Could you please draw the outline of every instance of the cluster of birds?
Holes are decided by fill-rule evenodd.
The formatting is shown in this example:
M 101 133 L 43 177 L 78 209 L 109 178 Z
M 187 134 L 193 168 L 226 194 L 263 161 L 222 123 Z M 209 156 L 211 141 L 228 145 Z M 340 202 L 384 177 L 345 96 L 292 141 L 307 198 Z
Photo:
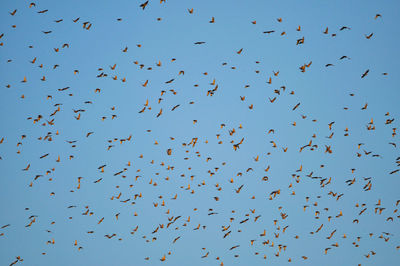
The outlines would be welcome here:
M 396 119 L 387 110 L 364 123 L 361 128 L 345 127 L 340 134 L 336 126 L 341 117 L 325 123 L 326 117 L 308 118 L 319 114 L 306 114 L 307 106 L 299 96 L 296 100 L 295 90 L 281 82 L 285 72 L 276 68 L 265 77 L 261 60 L 255 62 L 257 75 L 262 76 L 264 85 L 272 92 L 262 103 L 267 106 L 282 105 L 288 117 L 299 121 L 287 121 L 293 131 L 309 120 L 314 129 L 321 128 L 322 134 L 316 130 L 306 139 L 297 138 L 295 130 L 290 138 L 297 144 L 284 144 L 279 137 L 283 130 L 270 124 L 261 131 L 262 138 L 246 127 L 259 106 L 251 101 L 245 91 L 235 96 L 237 101 L 225 105 L 235 113 L 245 103 L 244 112 L 249 113 L 246 119 L 227 122 L 223 121 L 213 127 L 202 127 L 202 122 L 208 119 L 200 114 L 207 102 L 223 101 L 228 92 L 216 74 L 199 71 L 200 79 L 207 78 L 207 83 L 193 84 L 194 88 L 201 90 L 200 98 L 173 102 L 184 93 L 176 84 L 192 73 L 179 64 L 180 58 L 165 52 L 170 59 L 149 64 L 134 60 L 133 65 L 138 71 L 164 69 L 171 75 L 168 79 L 121 76 L 118 71 L 119 63 L 111 62 L 95 69 L 73 68 L 69 73 L 78 76 L 96 72 L 91 78 L 98 84 L 112 82 L 116 95 L 119 87 L 136 82 L 142 102 L 128 111 L 107 96 L 105 87 L 85 89 L 91 98 L 82 100 L 70 84 L 61 83 L 42 99 L 32 95 L 31 91 L 40 90 L 29 74 L 31 68 L 40 68 L 40 82 L 48 82 L 53 72 L 63 68 L 62 63 L 42 60 L 49 51 L 37 50 L 37 55 L 26 59 L 29 63 L 24 76 L 15 81 L 4 74 L 1 79 L 4 90 L 19 92 L 18 98 L 12 98 L 11 93 L 1 100 L 2 105 L 21 101 L 30 113 L 23 120 L 14 122 L 29 130 L 17 136 L 5 134 L 6 130 L 0 130 L 0 169 L 17 169 L 26 184 L 17 194 L 23 195 L 26 188 L 54 201 L 59 194 L 70 193 L 69 199 L 75 203 L 61 201 L 60 214 L 68 213 L 68 221 L 77 216 L 88 218 L 82 222 L 87 228 L 86 234 L 96 236 L 85 242 L 86 236 L 78 237 L 69 245 L 77 251 L 84 252 L 90 248 L 90 241 L 133 239 L 135 245 L 150 244 L 163 241 L 155 256 L 145 255 L 134 258 L 137 265 L 165 263 L 189 249 L 195 237 L 200 237 L 205 247 L 215 241 L 222 241 L 218 248 L 201 247 L 198 263 L 210 264 L 210 258 L 222 266 L 249 253 L 265 261 L 280 260 L 297 265 L 320 254 L 335 254 L 340 247 L 355 248 L 350 256 L 359 259 L 359 265 L 379 254 L 378 248 L 383 245 L 389 253 L 400 252 L 399 232 L 388 232 L 385 228 L 398 225 L 400 217 L 398 210 L 400 199 L 385 202 L 374 189 L 382 178 L 400 178 L 400 158 L 381 152 L 371 151 L 372 144 L 359 142 L 349 143 L 350 134 L 375 134 L 375 131 L 388 132 L 386 142 L 388 147 L 397 151 Z M 33 209 L 39 211 L 43 206 L 27 206 L 21 211 L 29 213 L 23 227 L 7 221 L 8 215 L 0 216 L 0 244 L 5 251 L 12 231 L 34 230 L 41 224 L 47 228 L 43 232 L 48 239 L 43 245 L 42 256 L 55 252 L 50 246 L 57 246 L 57 231 L 65 231 L 56 225 L 60 222 L 29 212 Z M 375 164 L 377 160 L 384 160 L 391 168 L 377 176 L 365 176 L 359 167 L 345 168 L 346 177 L 340 177 L 325 171 L 329 166 L 329 156 L 341 157 L 342 146 L 353 150 L 352 160 L 368 160 L 368 164 Z M 82 24 L 80 30 L 86 33 L 98 30 L 96 23 L 73 16 L 54 19 L 52 29 L 41 30 L 43 35 L 52 36 L 60 23 Z M 192 135 L 170 136 L 164 121 L 169 121 L 177 127 L 189 115 Z M 39 9 L 39 4 L 31 2 L 22 10 L 18 8 L 8 12 L 12 18 L 32 12 L 39 16 L 51 15 L 51 9 Z M 0 262 L 8 259 L 9 266 L 25 262 L 29 265 L 35 265 L 32 255 L 26 258 L 27 251 L 22 249 L 19 254 L 7 254 L 3 250 Z M 293 74 L 305 76 L 310 69 L 316 68 L 315 59 L 293 64 Z M 99 206 L 87 204 L 88 194 L 113 203 L 114 208 L 101 213 Z M 337 31 L 323 27 L 319 34 L 335 38 L 340 32 L 353 31 L 350 26 L 339 26 Z M 105 122 L 114 121 L 130 122 L 134 112 L 135 132 L 127 132 L 122 128 Z M 326 163 L 318 165 L 294 160 L 287 154 L 318 159 L 324 157 Z M 124 220 L 137 221 L 127 226 L 125 235 L 116 232 L 98 233 L 118 227 Z M 60 54 L 74 46 L 74 40 L 64 42 L 50 52 Z M 118 55 L 127 56 L 132 48 L 142 49 L 143 44 L 121 45 Z M 321 242 L 320 250 L 306 250 L 302 238 Z M 288 169 L 294 166 L 289 175 L 273 165 L 273 154 L 278 157 Z M 370 105 L 366 103 L 359 106 L 342 108 L 348 112 L 367 112 Z M 13 45 L 7 32 L 0 35 L 0 48 Z M 227 71 L 234 70 L 238 67 L 225 62 L 209 62 Z M 250 144 L 256 137 L 256 142 L 269 144 L 268 149 L 261 152 Z M 147 12 L 156 1 L 145 1 L 138 6 L 139 11 Z M 355 75 L 359 81 L 368 79 L 372 71 L 365 69 Z M 273 38 L 274 34 L 285 36 L 289 32 L 270 30 L 259 33 Z M 246 47 L 231 51 L 231 56 L 246 57 Z M 62 174 L 69 184 L 60 188 L 53 185 Z M 307 45 L 307 34 L 292 43 L 296 47 Z M 102 148 L 99 152 L 87 151 L 92 139 Z M 383 24 L 384 17 L 380 14 L 372 14 L 370 20 Z M 191 42 L 196 48 L 207 47 L 209 40 Z M 119 136 L 102 138 L 104 132 L 120 130 Z M 305 230 L 304 217 L 311 219 L 313 229 L 309 232 Z M 31 155 L 23 150 L 33 143 L 40 143 Z M 155 140 L 150 144 L 145 141 L 153 134 L 162 135 L 162 140 Z M 97 165 L 93 168 L 84 160 L 88 152 Z M 188 7 L 184 11 L 187 16 L 196 16 L 196 8 Z M 374 219 L 374 230 L 360 228 L 368 223 L 368 219 Z M 205 23 L 218 24 L 218 16 L 213 15 Z M 38 113 L 38 105 L 46 106 L 50 112 Z M 223 157 L 211 155 L 215 149 L 222 149 Z M 352 202 L 352 193 L 360 193 L 360 201 Z M 199 135 L 200 129 L 212 135 L 212 139 Z M 376 37 L 372 32 L 360 37 L 370 40 Z M 97 127 L 85 132 L 84 122 Z M 6 65 L 14 63 L 11 53 L 7 55 Z M 341 62 L 352 59 L 352 55 L 336 58 Z M 92 112 L 97 107 L 104 113 L 95 117 Z M 388 72 L 382 72 L 374 78 L 388 78 Z M 299 24 L 293 31 L 301 34 L 304 28 Z M 366 253 L 362 247 L 365 241 L 371 247 Z M 353 232 L 347 230 L 359 224 L 360 230 Z M 285 18 L 278 17 L 273 23 L 283 23 Z M 131 148 L 142 144 L 143 152 Z M 250 164 L 236 171 L 243 161 Z M 334 63 L 326 63 L 325 68 L 335 67 Z M 149 121 L 154 126 L 150 129 L 144 126 Z M 257 25 L 257 20 L 249 20 L 248 24 Z M 79 176 L 71 178 L 77 171 L 83 172 Z M 30 44 L 27 49 L 31 50 L 38 47 Z M 71 104 L 76 106 L 71 110 L 65 107 Z M 2 189 L 6 189 L 9 181 L 5 181 Z M 167 0 L 161 0 L 160 4 L 167 5 Z M 110 155 L 110 163 L 103 160 Z M 26 205 L 34 205 L 26 198 Z M 376 250 L 371 243 L 379 243 Z M 18 62 L 23 69 L 27 64 Z M 245 84 L 244 89 L 250 88 L 251 84 Z M 184 242 L 184 246 L 177 246 L 179 242 Z M 104 195 L 105 190 L 114 192 Z M 122 24 L 123 18 L 116 18 Z M 182 116 L 174 116 L 178 111 Z

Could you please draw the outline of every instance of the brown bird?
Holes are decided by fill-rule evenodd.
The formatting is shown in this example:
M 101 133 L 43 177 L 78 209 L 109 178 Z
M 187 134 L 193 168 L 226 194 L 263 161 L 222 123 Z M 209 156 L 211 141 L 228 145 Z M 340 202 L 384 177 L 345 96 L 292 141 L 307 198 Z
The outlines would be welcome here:
M 145 2 L 141 4 L 140 3 L 140 7 L 144 10 L 148 4 L 150 2 L 148 1 Z
M 370 39 L 373 35 L 373 33 L 372 33 L 368 35 L 365 35 L 366 39 Z
M 157 117 L 161 116 L 162 112 L 162 107 L 156 117 L 159 118 Z
M 26 168 L 22 169 L 24 171 L 28 171 L 30 167 L 30 164 L 28 164 Z
M 235 189 L 236 194 L 237 193 L 241 193 L 240 192 L 244 185 L 242 185 L 237 189 Z

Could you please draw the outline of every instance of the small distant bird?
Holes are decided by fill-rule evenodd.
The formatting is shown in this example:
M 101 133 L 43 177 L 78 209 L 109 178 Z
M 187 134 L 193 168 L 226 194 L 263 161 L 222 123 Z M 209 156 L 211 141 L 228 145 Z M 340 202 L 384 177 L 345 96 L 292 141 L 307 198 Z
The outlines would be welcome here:
M 368 69 L 362 74 L 361 78 L 363 78 L 367 76 L 369 72 L 369 69 Z
M 149 1 L 147 1 L 143 3 L 139 6 L 144 10 L 148 4 Z

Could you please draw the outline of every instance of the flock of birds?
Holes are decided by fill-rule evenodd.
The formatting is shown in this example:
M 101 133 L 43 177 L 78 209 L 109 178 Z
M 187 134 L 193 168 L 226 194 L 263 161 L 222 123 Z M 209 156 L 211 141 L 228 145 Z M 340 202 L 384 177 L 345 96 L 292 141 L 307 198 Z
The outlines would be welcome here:
M 8 254 L 7 245 L 13 231 L 34 230 L 39 227 L 46 240 L 39 255 L 44 257 L 55 252 L 58 243 L 57 232 L 64 231 L 57 220 L 37 214 L 44 206 L 24 198 L 25 188 L 54 202 L 60 196 L 58 212 L 68 220 L 80 219 L 87 230 L 80 235 L 73 233 L 74 228 L 68 227 L 75 239 L 68 245 L 78 252 L 86 252 L 92 242 L 100 239 L 126 241 L 130 238 L 137 247 L 164 241 L 151 255 L 143 254 L 134 257 L 135 265 L 166 263 L 176 255 L 184 258 L 194 239 L 202 239 L 203 246 L 199 252 L 198 263 L 225 265 L 251 253 L 261 261 L 298 264 L 311 261 L 317 253 L 325 255 L 335 254 L 344 245 L 344 253 L 359 260 L 358 266 L 367 263 L 380 253 L 373 245 L 384 246 L 389 253 L 400 252 L 399 232 L 385 230 L 385 225 L 398 226 L 400 198 L 384 202 L 374 189 L 382 178 L 400 178 L 400 158 L 371 150 L 370 143 L 358 142 L 349 144 L 347 140 L 353 134 L 373 134 L 384 131 L 387 137 L 383 140 L 390 149 L 398 150 L 396 118 L 387 110 L 366 121 L 360 128 L 348 127 L 339 130 L 340 118 L 325 123 L 326 118 L 307 112 L 307 105 L 285 81 L 285 73 L 281 70 L 262 70 L 268 62 L 256 61 L 254 70 L 270 93 L 262 104 L 268 106 L 281 105 L 288 112 L 281 119 L 296 119 L 287 122 L 291 130 L 291 144 L 285 144 L 279 139 L 282 129 L 271 124 L 262 129 L 261 136 L 246 128 L 258 107 L 243 90 L 233 103 L 225 103 L 225 108 L 248 113 L 247 117 L 238 120 L 234 117 L 210 127 L 201 126 L 208 118 L 201 114 L 208 101 L 223 101 L 227 91 L 217 75 L 199 70 L 200 79 L 208 82 L 196 82 L 192 86 L 202 94 L 197 98 L 174 102 L 183 92 L 179 83 L 190 71 L 183 66 L 175 73 L 167 68 L 175 69 L 180 60 L 179 56 L 170 56 L 168 50 L 164 52 L 168 60 L 158 60 L 152 63 L 133 60 L 133 67 L 142 75 L 130 78 L 118 72 L 119 62 L 110 62 L 95 69 L 77 68 L 66 70 L 61 62 L 51 63 L 42 58 L 50 52 L 30 43 L 26 49 L 35 50 L 36 55 L 23 62 L 14 62 L 12 55 L 2 53 L 3 74 L 7 73 L 7 64 L 18 64 L 27 72 L 16 81 L 5 75 L 1 78 L 4 90 L 19 92 L 17 99 L 10 92 L 1 98 L 1 105 L 17 105 L 21 102 L 29 112 L 24 121 L 16 120 L 16 124 L 28 129 L 16 136 L 5 133 L 4 122 L 0 134 L 0 169 L 18 169 L 18 180 L 22 176 L 26 186 L 15 193 L 23 198 L 25 209 L 12 211 L 28 214 L 23 226 L 8 221 L 9 215 L 0 215 L 1 261 L 13 265 L 24 262 L 28 265 L 36 265 L 23 249 L 17 254 Z M 66 71 L 78 77 L 96 71 L 95 75 L 87 78 L 113 85 L 115 93 L 126 84 L 140 88 L 138 99 L 144 99 L 141 104 L 126 111 L 108 96 L 106 87 L 85 88 L 88 98 L 82 101 L 78 91 L 61 79 L 58 87 L 45 92 L 33 81 L 28 72 L 33 68 L 41 70 L 40 83 L 47 84 L 55 71 Z M 34 2 L 2 14 L 9 16 L 5 21 L 10 21 L 29 12 L 50 19 L 49 29 L 41 29 L 41 36 L 51 37 L 62 23 L 79 24 L 78 30 L 88 32 L 99 30 L 95 22 L 79 17 L 61 17 L 53 19 L 52 10 Z M 351 160 L 369 160 L 367 164 L 373 165 L 377 160 L 389 161 L 391 168 L 377 176 L 364 176 L 357 166 L 345 170 L 346 178 L 323 172 L 333 156 L 341 157 L 342 145 L 352 150 Z M 306 75 L 310 70 L 319 71 L 311 59 L 301 63 L 293 63 L 293 75 Z M 352 26 L 323 27 L 318 34 L 334 38 L 343 32 L 353 32 Z M 179 125 L 190 116 L 190 133 L 171 137 L 163 119 L 180 132 Z M 296 129 L 310 120 L 311 128 L 322 128 L 323 134 L 316 130 L 306 139 L 297 137 Z M 132 49 L 141 49 L 144 44 L 122 45 L 119 51 L 109 51 L 127 57 Z M 146 78 L 148 72 L 166 68 L 170 78 L 160 82 L 161 77 Z M 127 132 L 109 121 L 135 122 L 135 132 Z M 270 29 L 258 34 L 272 38 L 285 37 L 289 32 Z M 49 51 L 60 55 L 75 45 L 72 39 Z M 370 105 L 366 103 L 359 106 L 345 106 L 342 111 L 364 113 L 369 110 Z M 0 49 L 13 45 L 8 35 L 12 35 L 9 29 L 0 35 Z M 241 66 L 225 62 L 208 62 L 227 71 L 234 71 Z M 307 250 L 301 239 L 320 241 L 319 250 Z M 359 73 L 352 73 L 360 82 L 370 78 L 372 70 L 365 69 Z M 268 149 L 261 152 L 247 144 L 254 140 L 268 144 Z M 300 158 L 311 156 L 312 160 L 308 163 L 285 158 L 286 154 L 295 154 Z M 145 1 L 136 8 L 146 13 L 157 1 Z M 298 38 L 292 45 L 298 48 L 307 44 L 307 34 Z M 102 212 L 96 202 L 110 201 L 114 207 Z M 229 53 L 236 57 L 246 57 L 246 46 Z M 371 14 L 370 21 L 384 23 L 384 14 Z M 192 44 L 195 48 L 208 46 L 209 40 L 195 40 Z M 113 128 L 122 132 L 118 137 L 102 137 L 104 132 L 115 132 Z M 196 16 L 196 8 L 185 7 L 185 16 Z M 389 78 L 388 72 L 373 72 L 374 78 Z M 218 15 L 208 17 L 207 24 L 218 24 Z M 87 145 L 94 139 L 102 151 L 90 151 L 94 146 Z M 338 57 L 339 62 L 354 60 L 351 54 Z M 154 139 L 151 144 L 146 141 L 154 132 L 164 139 Z M 315 223 L 311 232 L 304 230 L 306 221 Z M 371 31 L 361 37 L 368 41 L 376 37 Z M 38 104 L 46 107 L 51 112 L 40 114 Z M 91 109 L 100 108 L 104 114 L 96 117 Z M 359 224 L 361 229 L 357 233 L 346 230 Z M 62 185 L 54 186 L 60 175 L 65 177 Z M 304 28 L 299 24 L 293 31 L 301 35 Z M 122 223 L 126 234 L 115 232 L 112 228 L 121 228 Z M 316 166 L 314 162 L 321 157 L 327 162 Z M 274 23 L 282 24 L 286 18 L 276 17 Z M 325 63 L 323 70 L 335 67 L 334 63 Z M 36 142 L 28 155 L 23 149 Z M 368 219 L 373 220 L 374 230 L 369 231 Z M 360 201 L 352 202 L 354 193 L 360 195 Z M 220 156 L 209 155 L 219 149 L 223 150 Z M 200 131 L 209 133 L 212 138 L 200 136 Z M 85 123 L 93 126 L 93 130 L 85 131 Z M 258 20 L 248 20 L 249 25 L 258 25 Z M 348 97 L 357 98 L 357 92 L 352 91 Z M 19 25 L 12 23 L 11 30 L 17 30 Z M 183 241 L 179 255 L 176 246 Z M 1 213 L 11 212 L 4 205 Z M 236 170 L 244 161 L 248 166 Z M 126 19 L 116 18 L 117 23 L 123 23 Z M 134 145 L 140 145 L 144 151 L 138 151 Z M 9 189 L 5 180 L 1 189 Z M 168 5 L 167 0 L 161 0 L 160 5 Z M 156 17 L 157 22 L 162 23 L 164 18 Z M 181 111 L 181 116 L 168 117 Z M 369 250 L 362 249 L 368 241 Z M 243 86 L 245 90 L 251 87 L 250 83 Z M 144 127 L 150 121 L 153 128 Z M 242 265 L 256 265 L 259 261 L 254 262 Z M 282 166 L 275 167 L 273 162 L 278 162 Z M 220 243 L 213 250 L 213 242 Z M 76 170 L 83 172 L 75 177 Z M 37 90 L 38 96 L 31 94 Z M 105 245 L 115 245 L 109 241 Z

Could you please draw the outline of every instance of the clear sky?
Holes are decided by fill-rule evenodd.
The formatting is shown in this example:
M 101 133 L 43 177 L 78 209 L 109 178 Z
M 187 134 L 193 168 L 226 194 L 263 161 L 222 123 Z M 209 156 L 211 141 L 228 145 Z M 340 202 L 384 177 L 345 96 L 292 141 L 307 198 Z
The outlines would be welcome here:
M 0 264 L 49 265 L 332 265 L 397 265 L 400 256 L 399 215 L 400 157 L 398 135 L 400 108 L 399 1 L 316 1 L 241 1 L 233 0 L 203 1 L 150 0 L 143 10 L 144 1 L 123 0 L 119 1 L 21 1 L 4 0 L 0 2 L 0 203 Z

